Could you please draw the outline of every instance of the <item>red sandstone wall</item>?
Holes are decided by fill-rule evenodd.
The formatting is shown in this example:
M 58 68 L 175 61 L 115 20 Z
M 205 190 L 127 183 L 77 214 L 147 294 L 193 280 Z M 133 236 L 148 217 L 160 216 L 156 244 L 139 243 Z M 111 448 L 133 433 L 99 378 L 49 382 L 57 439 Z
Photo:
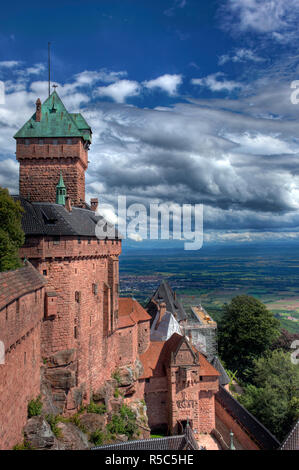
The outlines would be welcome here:
M 111 377 L 111 373 L 117 368 L 119 355 L 117 337 L 110 328 L 105 328 L 106 323 L 111 327 L 111 317 L 114 329 L 117 323 L 118 298 L 117 294 L 118 284 L 118 257 L 122 244 L 112 240 L 104 241 L 82 239 L 80 244 L 75 237 L 62 238 L 57 246 L 50 237 L 45 240 L 25 247 L 21 251 L 23 256 L 27 257 L 47 279 L 47 291 L 56 293 L 57 315 L 44 319 L 42 326 L 42 357 L 48 357 L 57 352 L 68 349 L 75 349 L 77 353 L 76 387 L 85 386 L 85 399 L 89 401 L 91 393 L 101 386 L 103 382 Z M 36 257 L 42 254 L 54 256 L 43 261 Z M 137 331 L 136 337 L 129 341 L 131 345 L 137 345 Z M 68 407 L 73 408 L 72 400 L 68 398 Z M 136 352 L 132 351 L 132 355 L 136 357 Z M 112 289 L 107 289 L 108 284 Z
M 148 348 L 150 343 L 150 320 L 142 322 L 141 321 L 138 325 L 138 352 L 139 354 L 143 354 Z
M 256 443 L 252 441 L 248 435 L 239 425 L 232 417 L 221 405 L 217 400 L 215 400 L 216 422 L 216 428 L 221 434 L 227 444 L 229 445 L 230 439 L 229 433 L 231 429 L 234 433 L 235 439 L 235 445 L 237 449 L 242 450 L 260 450 Z
M 149 425 L 151 429 L 159 428 L 163 427 L 168 427 L 168 401 L 167 376 L 163 377 L 152 377 L 149 382 L 143 382 L 145 396 L 145 400 L 147 408 L 147 412 L 149 421 Z
M 117 344 L 117 349 L 118 353 L 116 359 L 119 366 L 127 364 L 134 364 L 134 363 L 138 356 L 138 327 L 135 323 L 135 325 L 130 327 L 118 329 L 115 333 Z
M 29 401 L 39 395 L 40 391 L 40 323 L 43 313 L 43 289 L 39 289 L 36 294 L 34 292 L 21 297 L 18 314 L 15 301 L 0 311 L 0 339 L 4 340 L 6 352 L 4 365 L 0 365 L 0 449 L 10 449 L 17 443 L 23 440 L 22 431 L 27 419 L 27 406 Z
M 192 424 L 193 430 L 198 433 L 210 433 L 215 426 L 214 395 L 218 390 L 218 377 L 212 377 L 204 376 L 200 382 L 196 367 L 194 370 L 190 369 L 190 379 L 187 385 L 180 377 L 181 371 L 179 367 L 172 367 L 169 373 L 169 394 L 170 405 L 169 409 L 172 432 L 175 433 L 178 431 L 177 422 L 189 420 Z

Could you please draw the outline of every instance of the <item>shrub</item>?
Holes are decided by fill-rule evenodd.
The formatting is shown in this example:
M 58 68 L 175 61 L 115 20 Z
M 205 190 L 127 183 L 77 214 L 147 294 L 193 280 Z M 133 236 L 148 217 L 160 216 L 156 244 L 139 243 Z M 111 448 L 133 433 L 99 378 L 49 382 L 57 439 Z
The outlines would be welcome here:
M 56 425 L 61 421 L 61 418 L 58 416 L 52 415 L 50 414 L 45 416 L 46 420 L 49 424 L 54 435 L 58 438 L 62 437 L 62 432 L 60 428 Z
M 118 388 L 117 387 L 114 391 L 114 397 L 117 398 L 120 396 L 120 393 Z
M 89 405 L 86 408 L 87 412 L 90 413 L 103 414 L 106 412 L 106 408 L 105 404 L 101 403 L 102 404 L 97 404 L 92 401 L 91 401 Z
M 71 416 L 71 417 L 66 419 L 65 422 L 70 422 L 72 423 L 79 428 L 82 432 L 87 433 L 87 431 L 84 425 L 80 422 L 80 418 L 79 413 L 74 414 L 76 415 Z
M 43 404 L 42 403 L 41 396 L 39 395 L 36 399 L 32 399 L 28 404 L 28 418 L 30 418 L 34 416 L 39 416 L 41 413 Z
M 105 434 L 99 429 L 91 433 L 90 437 L 90 441 L 95 445 L 98 446 L 102 445 L 104 441 L 104 438 Z
M 28 441 L 24 440 L 22 443 L 16 444 L 17 445 L 13 446 L 13 450 L 34 450 L 34 446 L 33 448 L 32 446 Z
M 136 423 L 136 417 L 134 412 L 126 405 L 122 405 L 118 414 L 113 414 L 111 420 L 107 425 L 107 429 L 110 433 L 115 434 L 123 434 L 127 435 L 129 439 L 132 439 L 133 435 L 138 433 L 138 427 Z
M 112 378 L 114 378 L 117 382 L 119 386 L 121 382 L 121 377 L 119 371 L 116 370 L 116 371 L 112 373 Z

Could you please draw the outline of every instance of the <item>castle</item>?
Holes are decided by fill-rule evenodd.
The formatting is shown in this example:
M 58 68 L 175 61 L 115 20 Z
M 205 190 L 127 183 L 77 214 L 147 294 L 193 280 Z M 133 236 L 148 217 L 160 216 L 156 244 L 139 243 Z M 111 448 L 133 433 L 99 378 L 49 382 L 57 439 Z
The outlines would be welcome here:
M 110 237 L 109 224 L 97 213 L 98 199 L 85 202 L 85 175 L 88 165 L 88 152 L 93 133 L 82 115 L 69 113 L 55 90 L 42 104 L 38 98 L 35 113 L 16 134 L 16 157 L 20 165 L 19 178 L 19 200 L 24 210 L 22 222 L 26 242 L 19 252 L 25 267 L 0 274 L 0 339 L 5 345 L 5 363 L 0 366 L 0 449 L 9 449 L 22 439 L 22 429 L 27 421 L 27 402 L 41 393 L 47 407 L 53 412 L 68 415 L 76 412 L 81 405 L 97 399 L 105 401 L 108 411 L 113 408 L 113 393 L 108 391 L 113 375 L 118 374 L 125 402 L 129 404 L 137 400 L 145 400 L 149 427 L 143 437 L 149 437 L 149 430 L 165 428 L 171 434 L 180 434 L 188 422 L 198 443 L 204 442 L 207 448 L 229 448 L 230 429 L 234 431 L 236 448 L 245 449 L 275 448 L 278 444 L 273 436 L 238 404 L 225 388 L 224 371 L 208 346 L 205 353 L 196 343 L 204 342 L 213 349 L 215 345 L 208 339 L 215 325 L 192 325 L 183 317 L 175 318 L 162 295 L 154 295 L 146 311 L 136 300 L 119 296 L 119 259 L 122 243 L 117 233 Z M 94 233 L 98 222 L 107 227 L 107 236 L 100 239 Z M 181 304 L 166 293 L 178 312 L 182 314 Z

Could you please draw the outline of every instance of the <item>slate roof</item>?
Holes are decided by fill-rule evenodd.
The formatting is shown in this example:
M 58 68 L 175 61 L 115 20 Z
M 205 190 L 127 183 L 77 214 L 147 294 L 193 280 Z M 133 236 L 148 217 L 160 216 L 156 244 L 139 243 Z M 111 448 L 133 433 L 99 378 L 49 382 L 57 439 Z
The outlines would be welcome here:
M 184 434 L 160 438 L 147 439 L 141 440 L 136 440 L 113 444 L 94 447 L 90 450 L 157 450 L 202 450 L 202 448 L 198 446 L 191 428 L 190 426 L 186 426 Z
M 53 91 L 51 95 L 47 98 L 41 106 L 41 120 L 36 122 L 36 112 L 32 116 L 14 136 L 15 139 L 20 138 L 67 137 L 80 137 L 89 142 L 91 142 L 91 129 L 81 114 L 78 113 L 74 114 L 68 112 L 56 91 Z
M 150 320 L 151 318 L 142 306 L 135 299 L 131 298 L 123 298 L 119 297 L 119 314 L 118 327 L 123 328 L 133 326 L 137 323 Z
M 13 301 L 25 294 L 34 291 L 46 285 L 46 279 L 32 266 L 30 262 L 26 261 L 24 266 L 18 269 L 10 271 L 0 272 L 0 310 Z
M 284 441 L 280 448 L 280 450 L 299 450 L 299 418 L 298 420 Z
M 196 363 L 200 365 L 201 375 L 206 376 L 220 376 L 220 374 L 207 360 L 204 355 L 197 351 L 189 342 L 186 337 L 184 337 L 176 333 L 175 333 L 165 342 L 161 341 L 151 342 L 149 348 L 144 353 L 140 355 L 140 360 L 143 366 L 144 371 L 141 378 L 148 378 L 154 376 L 165 376 L 165 368 L 171 363 L 171 354 L 177 352 L 183 341 L 186 341 L 194 353 L 195 357 Z
M 166 303 L 166 310 L 174 315 L 178 322 L 182 321 L 187 319 L 187 315 L 179 298 L 174 292 L 166 280 L 163 280 L 160 285 L 155 292 L 153 296 L 147 305 L 146 308 L 148 312 L 151 316 L 153 320 L 158 310 L 157 303 L 164 302 Z
M 230 415 L 241 424 L 242 427 L 245 428 L 248 433 L 259 446 L 263 450 L 273 450 L 279 448 L 280 444 L 274 435 L 266 428 L 245 408 L 222 386 L 220 386 L 219 390 L 216 394 L 215 398 Z
M 230 380 L 227 373 L 224 368 L 218 356 L 214 356 L 212 360 L 210 362 L 213 366 L 221 374 L 219 378 L 219 384 L 223 386 L 229 384 L 230 382 Z
M 100 220 L 104 221 L 107 225 L 108 230 L 107 234 L 107 238 L 112 239 L 118 238 L 118 233 L 116 229 L 114 236 L 109 233 L 109 228 L 112 229 L 113 225 L 109 223 L 101 216 L 96 215 L 94 211 L 88 209 L 73 207 L 71 213 L 62 205 L 53 203 L 39 202 L 33 202 L 18 196 L 14 196 L 14 200 L 19 200 L 24 210 L 22 218 L 22 227 L 26 235 L 39 235 L 62 236 L 79 236 L 96 237 L 95 230 L 97 222 Z

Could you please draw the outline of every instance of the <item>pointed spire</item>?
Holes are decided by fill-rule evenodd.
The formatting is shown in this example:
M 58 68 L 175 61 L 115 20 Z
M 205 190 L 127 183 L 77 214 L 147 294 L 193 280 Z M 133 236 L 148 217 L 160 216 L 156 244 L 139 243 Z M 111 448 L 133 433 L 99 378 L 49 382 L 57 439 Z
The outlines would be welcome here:
M 58 204 L 65 205 L 66 191 L 66 187 L 63 180 L 62 172 L 60 170 L 60 174 L 59 181 L 56 187 L 56 203 Z
M 236 450 L 234 443 L 233 436 L 234 438 L 234 434 L 231 429 L 230 434 L 230 450 Z

